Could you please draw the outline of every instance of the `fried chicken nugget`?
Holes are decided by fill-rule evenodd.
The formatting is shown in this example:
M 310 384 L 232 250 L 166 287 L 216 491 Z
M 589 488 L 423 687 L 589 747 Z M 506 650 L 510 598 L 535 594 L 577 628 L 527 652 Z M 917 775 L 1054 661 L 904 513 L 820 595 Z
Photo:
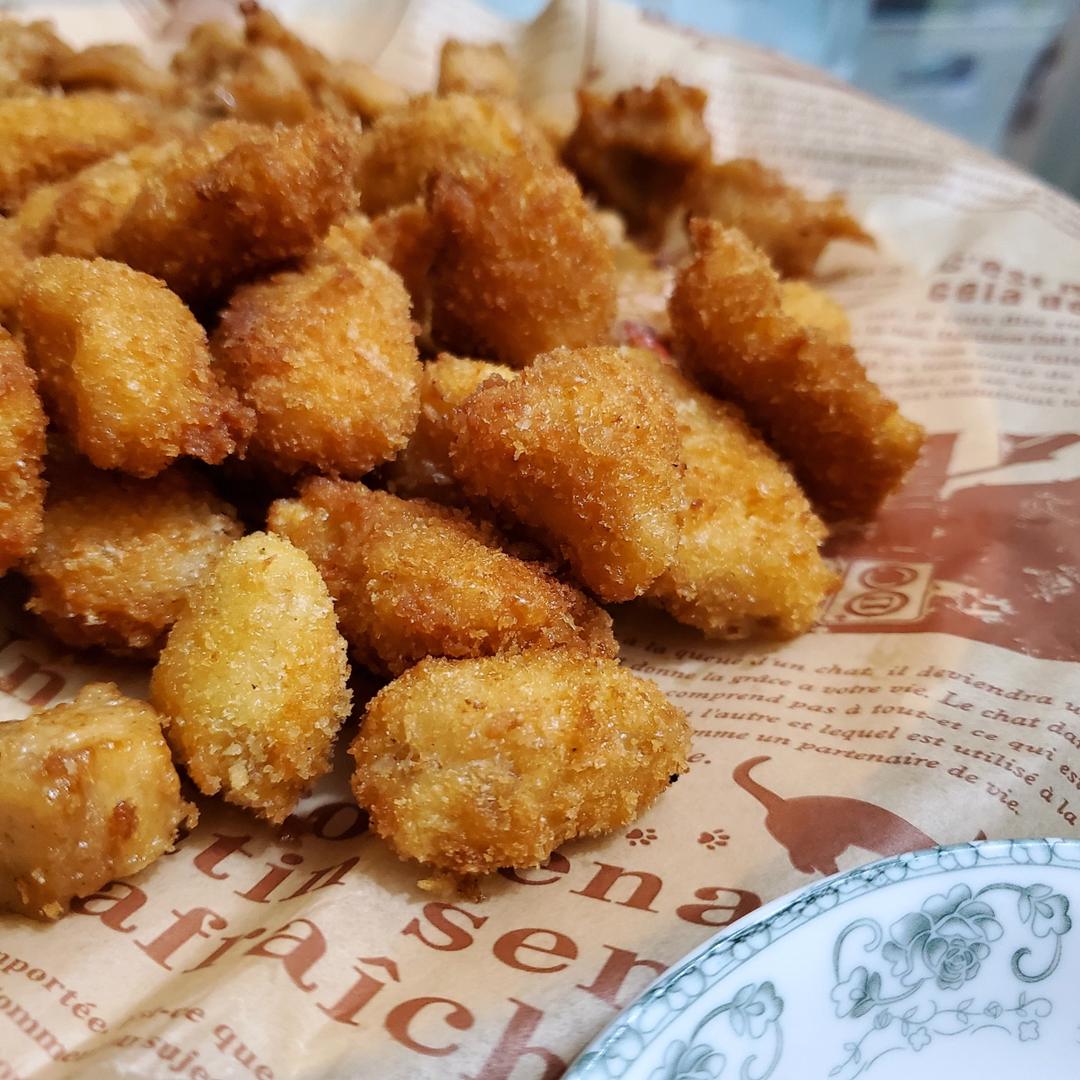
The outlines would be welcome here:
M 45 488 L 41 474 L 45 443 L 46 418 L 37 394 L 35 373 L 26 364 L 22 348 L 6 331 L 0 328 L 0 576 L 35 548 L 42 530 L 43 501 Z
M 233 118 L 267 124 L 300 122 L 321 109 L 338 116 L 360 116 L 366 123 L 391 108 L 401 107 L 407 99 L 407 93 L 355 60 L 332 61 L 285 28 L 272 13 L 251 2 L 241 5 L 245 24 L 243 32 L 215 21 L 195 25 L 186 44 L 173 56 L 172 69 L 180 83 L 182 101 L 206 116 Z
M 230 388 L 220 383 L 212 368 L 205 333 L 188 309 L 159 281 L 119 263 L 54 255 L 35 260 L 26 272 L 18 313 L 32 363 L 37 369 L 54 420 L 71 435 L 80 451 L 98 468 L 116 468 L 140 477 L 154 476 L 181 454 L 216 464 L 238 448 L 250 431 L 254 419 Z
M 147 142 L 107 158 L 83 169 L 67 180 L 37 187 L 23 202 L 11 220 L 18 233 L 24 252 L 28 255 L 56 253 L 91 258 L 103 250 L 141 188 L 144 175 L 178 150 L 179 144 L 176 140 L 164 143 Z
M 543 136 L 533 130 L 520 112 L 509 102 L 460 94 L 441 96 L 422 95 L 380 117 L 363 135 L 362 161 L 359 176 L 362 209 L 373 216 L 400 204 L 411 203 L 423 196 L 428 177 L 439 170 L 455 170 L 476 161 L 531 152 L 541 160 L 551 157 Z
M 682 195 L 689 217 L 708 217 L 742 230 L 755 245 L 764 251 L 782 277 L 798 277 L 810 274 L 824 248 L 832 239 L 843 239 L 873 247 L 875 241 L 849 214 L 843 196 L 833 195 L 821 200 L 809 200 L 801 191 L 785 183 L 780 174 L 751 159 L 736 159 L 720 164 L 710 164 L 694 171 L 688 178 Z
M 430 278 L 433 336 L 440 346 L 461 354 L 481 356 L 522 367 L 536 356 L 560 346 L 576 348 L 607 343 L 615 314 L 616 290 L 612 250 L 588 209 L 575 181 L 565 170 L 520 156 L 490 160 L 459 174 L 442 173 L 435 181 L 429 200 L 435 249 Z
M 168 631 L 186 605 L 188 595 L 219 556 L 244 532 L 232 507 L 215 496 L 207 482 L 177 466 L 148 481 L 70 465 L 51 474 L 41 543 L 22 568 L 33 588 L 26 608 L 39 616 L 60 640 L 78 649 L 99 646 L 117 654 L 154 658 L 158 654 Z
M 794 279 L 780 282 L 780 301 L 783 312 L 797 322 L 809 328 L 817 330 L 836 342 L 846 344 L 851 343 L 851 326 L 844 308 L 828 294 L 802 280 Z
M 291 128 L 265 128 L 229 120 L 214 124 L 147 174 L 140 191 L 102 253 L 162 279 L 185 300 L 204 301 L 219 295 L 242 279 L 273 268 L 310 250 L 334 221 L 353 208 L 359 133 L 354 124 L 320 116 Z
M 50 21 L 37 21 L 25 24 L 9 18 L 0 17 L 0 97 L 23 94 L 32 89 L 55 85 L 57 68 L 72 54 L 72 49 L 57 36 Z
M 653 374 L 628 362 L 619 348 L 560 349 L 540 357 L 514 381 L 488 380 L 452 414 L 455 436 L 451 451 L 452 469 L 468 494 L 483 499 L 539 534 L 568 561 L 579 580 L 604 601 L 623 601 L 643 593 L 672 562 L 677 545 L 684 502 L 679 438 L 673 406 Z
M 181 798 L 180 781 L 161 730 L 160 719 L 148 704 L 125 697 L 113 683 L 85 685 L 74 701 L 32 714 L 24 720 L 0 724 L 0 909 L 52 920 L 66 912 L 73 898 L 95 892 L 110 881 L 140 871 L 173 848 L 180 830 L 194 826 L 198 811 Z
M 238 290 L 223 313 L 210 345 L 222 373 L 258 417 L 247 453 L 288 473 L 308 466 L 357 479 L 404 447 L 417 424 L 421 373 L 410 315 L 410 299 L 399 276 L 379 260 L 357 256 L 344 265 L 329 263 L 281 273 Z
M 94 162 L 150 138 L 155 130 L 155 114 L 143 103 L 116 95 L 87 93 L 64 97 L 17 97 L 0 99 L 0 211 L 11 211 L 35 186 L 67 177 Z
M 691 171 L 706 164 L 711 158 L 711 139 L 703 117 L 708 95 L 698 88 L 683 85 L 667 75 L 650 88 L 634 87 L 611 96 L 583 88 L 578 92 L 579 120 L 564 148 L 563 158 L 589 192 L 595 193 L 601 202 L 623 213 L 632 231 L 656 236 L 676 207 L 678 193 Z
M 197 590 L 175 624 L 151 678 L 151 699 L 165 719 L 168 741 L 199 789 L 207 795 L 222 792 L 227 802 L 251 809 L 274 824 L 283 821 L 312 781 L 329 770 L 333 739 L 351 707 L 345 643 L 338 632 L 332 602 L 319 572 L 304 553 L 279 536 L 255 532 L 229 546 Z
M 650 372 L 662 385 L 675 407 L 686 468 L 685 482 L 688 505 L 674 562 L 650 587 L 647 597 L 680 621 L 700 629 L 711 639 L 788 638 L 805 632 L 812 624 L 822 599 L 836 579 L 818 552 L 826 532 L 789 470 L 751 429 L 737 407 L 713 399 L 678 371 L 675 366 L 650 350 L 637 349 L 625 351 L 626 360 Z
M 766 258 L 738 229 L 726 229 L 717 222 L 698 220 L 691 224 L 696 256 L 679 272 L 669 306 L 676 350 L 697 379 L 744 407 L 751 421 L 788 461 L 820 512 L 830 519 L 868 520 L 917 459 L 923 440 L 922 428 L 901 416 L 895 404 L 869 379 L 851 347 L 801 325 L 783 311 L 777 275 Z
M 516 377 L 517 371 L 504 366 L 442 353 L 435 360 L 425 364 L 420 383 L 420 411 L 418 423 L 407 445 L 397 457 L 383 468 L 381 474 L 390 492 L 407 497 L 421 497 L 444 503 L 461 503 L 463 496 L 451 469 L 450 450 L 454 435 L 450 419 L 453 410 L 484 382 L 493 376 L 509 379 Z
M 684 714 L 664 697 L 657 686 L 611 661 L 565 650 L 537 651 L 470 660 L 426 659 L 374 696 L 350 751 L 357 763 L 352 785 L 357 801 L 370 812 L 372 828 L 399 854 L 460 875 L 488 874 L 500 868 L 538 866 L 559 845 L 575 837 L 599 835 L 624 826 L 648 808 L 685 767 L 690 731 Z
M 126 91 L 167 102 L 175 96 L 176 84 L 174 76 L 150 65 L 138 48 L 129 44 L 95 44 L 62 59 L 56 66 L 55 81 L 68 92 L 95 89 L 117 92 Z
M 449 38 L 441 47 L 437 91 L 441 95 L 459 92 L 483 96 L 488 95 L 513 99 L 518 95 L 519 81 L 516 69 L 504 46 L 497 43 L 482 45 Z
M 610 617 L 586 597 L 536 564 L 524 562 L 502 551 L 495 530 L 472 522 L 465 513 L 421 500 L 409 501 L 353 483 L 313 477 L 302 486 L 300 499 L 277 501 L 271 508 L 267 525 L 306 552 L 322 573 L 335 600 L 342 630 L 356 660 L 375 672 L 397 674 L 427 656 L 474 657 L 538 646 L 574 645 L 601 655 L 617 655 Z
M 18 232 L 11 219 L 0 218 L 0 329 L 14 329 L 17 322 L 16 313 L 24 275 L 30 261 L 24 251 Z

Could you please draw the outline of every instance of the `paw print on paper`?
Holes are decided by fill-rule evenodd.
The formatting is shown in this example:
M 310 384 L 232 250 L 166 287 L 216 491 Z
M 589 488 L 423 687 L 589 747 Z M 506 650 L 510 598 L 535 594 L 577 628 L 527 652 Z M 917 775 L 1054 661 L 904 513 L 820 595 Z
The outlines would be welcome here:
M 655 829 L 650 827 L 645 829 L 637 828 L 632 829 L 625 835 L 631 846 L 643 845 L 641 846 L 647 846 L 659 838 Z
M 709 850 L 714 850 L 726 846 L 731 837 L 722 829 L 715 829 L 710 831 L 704 831 L 700 833 L 697 839 L 698 843 L 703 845 Z

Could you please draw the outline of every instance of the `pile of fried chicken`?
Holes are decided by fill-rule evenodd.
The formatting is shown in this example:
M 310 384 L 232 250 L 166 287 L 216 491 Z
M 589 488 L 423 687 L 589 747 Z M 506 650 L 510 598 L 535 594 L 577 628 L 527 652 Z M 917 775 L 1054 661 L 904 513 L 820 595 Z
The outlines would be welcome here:
M 515 62 L 500 45 L 445 44 L 436 92 L 411 97 L 358 63 L 330 61 L 253 3 L 242 5 L 242 27 L 200 24 L 164 71 L 124 44 L 70 49 L 47 23 L 0 22 L 0 572 L 18 575 L 32 619 L 64 645 L 152 662 L 148 703 L 98 682 L 67 702 L 0 726 L 0 908 L 45 918 L 168 851 L 196 818 L 192 787 L 280 824 L 322 773 L 352 706 L 350 664 L 385 683 L 367 702 L 353 743 L 353 790 L 377 834 L 439 882 L 469 883 L 503 866 L 537 866 L 563 841 L 618 829 L 643 812 L 686 767 L 689 725 L 655 685 L 621 666 L 607 606 L 640 598 L 714 639 L 784 639 L 807 631 L 835 578 L 819 550 L 832 524 L 867 521 L 917 458 L 923 434 L 868 378 L 850 345 L 844 312 L 805 279 L 830 240 L 871 243 L 838 196 L 812 201 L 754 160 L 713 161 L 703 92 L 668 79 L 612 95 L 582 89 L 576 126 L 562 131 L 519 98 Z

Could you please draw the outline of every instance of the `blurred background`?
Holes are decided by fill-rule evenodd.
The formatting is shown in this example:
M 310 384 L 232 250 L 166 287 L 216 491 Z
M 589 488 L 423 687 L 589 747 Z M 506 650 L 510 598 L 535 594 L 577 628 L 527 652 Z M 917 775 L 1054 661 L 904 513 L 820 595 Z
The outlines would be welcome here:
M 739 37 L 822 68 L 864 90 L 948 130 L 997 155 L 1006 157 L 1080 198 L 1080 0 L 637 0 L 636 5 L 657 18 L 712 33 Z M 545 6 L 546 0 L 484 0 L 491 9 L 519 18 L 531 18 Z

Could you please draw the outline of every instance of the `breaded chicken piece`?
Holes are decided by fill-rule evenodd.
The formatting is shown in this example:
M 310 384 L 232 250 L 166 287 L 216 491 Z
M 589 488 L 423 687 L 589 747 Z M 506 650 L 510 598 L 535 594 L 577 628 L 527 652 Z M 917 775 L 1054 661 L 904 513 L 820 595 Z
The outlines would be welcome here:
M 654 351 L 636 349 L 624 351 L 626 361 L 647 370 L 660 382 L 675 406 L 686 468 L 685 483 L 688 504 L 675 560 L 650 588 L 647 597 L 680 621 L 702 630 L 709 638 L 791 638 L 810 628 L 824 595 L 836 580 L 817 550 L 827 534 L 789 470 L 751 429 L 737 407 L 713 399 Z
M 459 174 L 444 173 L 435 180 L 429 199 L 435 250 L 431 271 L 432 335 L 439 346 L 462 354 L 480 356 L 516 366 L 528 364 L 535 356 L 561 346 L 576 348 L 607 343 L 615 313 L 615 279 L 612 253 L 572 177 L 564 170 L 519 156 L 491 160 Z
M 172 74 L 151 66 L 137 47 L 129 44 L 110 43 L 92 45 L 61 60 L 56 67 L 55 80 L 67 93 L 84 90 L 126 91 L 167 102 L 176 96 L 176 80 Z
M 341 264 L 357 259 L 363 264 L 373 257 L 385 263 L 400 276 L 410 296 L 412 312 L 422 335 L 430 323 L 430 303 L 428 275 L 433 254 L 433 239 L 429 216 L 423 201 L 395 207 L 373 218 L 359 212 L 350 215 L 330 228 L 326 235 L 304 260 L 307 265 L 328 263 Z
M 452 413 L 455 436 L 451 452 L 452 469 L 469 496 L 485 499 L 497 509 L 539 533 L 569 564 L 580 581 L 604 601 L 623 601 L 643 593 L 673 561 L 685 502 L 679 439 L 673 407 L 654 376 L 629 362 L 617 347 L 576 350 L 560 349 L 540 357 L 514 381 L 489 380 Z
M 407 497 L 420 497 L 451 504 L 460 504 L 464 497 L 453 474 L 450 461 L 450 449 L 454 435 L 450 419 L 452 411 L 486 380 L 494 376 L 509 379 L 516 377 L 517 371 L 504 366 L 442 353 L 435 360 L 425 364 L 420 383 L 420 413 L 418 423 L 405 449 L 380 472 L 390 492 Z
M 281 537 L 255 532 L 230 545 L 206 577 L 175 624 L 151 677 L 151 699 L 165 719 L 169 743 L 199 789 L 207 795 L 222 792 L 227 802 L 249 808 L 274 824 L 283 821 L 313 780 L 328 771 L 333 740 L 351 706 L 345 643 L 338 632 L 331 599 L 318 572 L 306 555 Z
M 634 87 L 611 96 L 583 88 L 578 91 L 579 120 L 564 148 L 563 157 L 587 191 L 596 195 L 600 202 L 621 212 L 633 232 L 656 237 L 677 205 L 678 193 L 691 171 L 708 163 L 711 156 L 711 138 L 704 122 L 705 92 L 664 75 L 652 88 Z
M 529 124 L 517 108 L 507 101 L 451 93 L 442 97 L 420 95 L 403 107 L 386 113 L 364 133 L 359 183 L 362 210 L 374 216 L 392 207 L 413 202 L 423 196 L 429 175 L 441 170 L 457 170 L 483 160 L 531 152 L 542 160 L 551 155 L 544 140 Z
M 41 533 L 45 485 L 41 477 L 45 442 L 46 417 L 37 394 L 37 378 L 26 363 L 22 347 L 4 330 L 0 328 L 0 576 L 34 549 Z
M 828 294 L 802 280 L 795 279 L 780 282 L 780 301 L 783 312 L 795 321 L 820 332 L 837 343 L 851 344 L 851 326 L 844 308 Z
M 601 835 L 628 824 L 650 805 L 684 769 L 690 734 L 685 715 L 665 698 L 657 686 L 609 659 L 588 657 L 568 650 L 536 651 L 470 660 L 426 659 L 373 697 L 351 751 L 357 765 L 352 784 L 357 801 L 370 812 L 372 828 L 399 854 L 460 875 L 484 875 L 502 868 L 540 865 L 559 845 L 572 838 Z
M 98 468 L 116 468 L 140 477 L 154 476 L 181 454 L 217 464 L 241 444 L 252 427 L 252 415 L 214 373 L 204 331 L 181 301 L 159 281 L 119 263 L 54 255 L 35 260 L 26 272 L 18 313 L 32 364 L 37 368 L 52 419 L 71 435 L 79 450 Z
M 0 211 L 11 211 L 35 186 L 64 178 L 94 162 L 150 138 L 154 134 L 155 116 L 143 103 L 116 95 L 87 93 L 64 97 L 16 97 L 0 99 Z
M 243 59 L 255 56 L 276 58 L 266 61 L 275 71 L 281 67 L 278 57 L 287 61 L 308 93 L 313 107 L 341 117 L 360 116 L 366 123 L 389 109 L 403 106 L 408 99 L 405 91 L 377 75 L 365 65 L 356 61 L 333 61 L 285 27 L 271 11 L 249 0 L 240 4 L 245 26 L 245 39 L 248 46 Z M 234 80 L 232 89 L 241 107 L 244 99 L 243 88 Z M 244 75 L 244 63 L 242 59 L 237 75 Z
M 810 200 L 799 190 L 786 184 L 778 172 L 766 168 L 754 159 L 736 159 L 720 164 L 711 164 L 694 171 L 688 179 L 682 197 L 689 216 L 713 218 L 723 225 L 737 227 L 769 257 L 778 273 L 785 277 L 809 276 L 823 250 L 832 239 L 843 239 L 874 247 L 873 238 L 852 218 L 841 195 L 834 195 L 818 200 Z
M 236 290 L 212 338 L 211 347 L 219 370 L 255 412 L 257 420 L 247 453 L 287 473 L 307 466 L 357 479 L 404 447 L 417 424 L 421 373 L 410 315 L 410 300 L 399 276 L 379 260 L 357 256 L 347 264 L 323 264 L 286 272 Z
M 819 511 L 829 519 L 868 520 L 917 459 L 923 440 L 922 428 L 904 418 L 870 379 L 851 348 L 799 323 L 783 311 L 778 279 L 767 258 L 736 229 L 726 229 L 715 221 L 697 220 L 691 224 L 696 255 L 679 273 L 669 305 L 676 351 L 695 377 L 722 396 L 743 406 L 752 422 L 791 465 Z
M 448 38 L 441 47 L 437 89 L 439 94 L 464 93 L 482 96 L 487 95 L 512 99 L 518 95 L 519 83 L 517 71 L 505 47 L 498 43 L 478 44 Z
M 155 657 L 191 593 L 207 570 L 243 530 L 232 507 L 217 497 L 205 480 L 176 466 L 150 480 L 137 480 L 120 474 L 68 465 L 51 472 L 43 533 L 37 550 L 21 567 L 33 589 L 26 608 L 39 616 L 60 640 L 78 649 L 99 646 L 119 655 Z
M 307 552 L 324 577 L 334 597 L 342 631 L 357 662 L 378 673 L 397 674 L 427 656 L 474 657 L 538 646 L 572 645 L 602 655 L 617 655 L 610 617 L 587 598 L 539 566 L 505 554 L 493 529 L 474 523 L 463 512 L 419 500 L 409 501 L 353 483 L 313 477 L 302 486 L 300 499 L 275 502 L 268 517 L 268 527 Z
M 50 21 L 38 21 L 24 23 L 5 17 L 0 17 L 0 97 L 23 94 L 35 88 L 53 86 L 56 82 L 56 72 L 61 63 L 72 54 L 71 48 L 57 36 Z
M 16 313 L 24 275 L 30 261 L 24 252 L 18 232 L 10 219 L 0 218 L 0 329 L 14 329 L 16 325 Z
M 232 121 L 216 123 L 148 173 L 140 191 L 103 253 L 162 279 L 185 300 L 204 301 L 221 294 L 238 281 L 302 255 L 312 248 L 333 222 L 353 208 L 359 131 L 352 123 L 319 117 L 293 127 L 269 129 Z
M 113 880 L 140 871 L 173 848 L 180 830 L 194 826 L 198 811 L 181 798 L 180 781 L 161 730 L 160 719 L 148 704 L 125 697 L 113 683 L 85 685 L 74 701 L 33 713 L 24 720 L 0 724 L 0 909 L 52 920 L 66 912 L 73 898 L 90 894 Z
M 92 258 L 103 250 L 141 188 L 144 176 L 153 168 L 177 152 L 179 142 L 156 143 L 151 141 L 121 152 L 82 170 L 69 179 L 35 188 L 20 206 L 11 220 L 18 231 L 23 250 L 29 255 L 57 253 Z

